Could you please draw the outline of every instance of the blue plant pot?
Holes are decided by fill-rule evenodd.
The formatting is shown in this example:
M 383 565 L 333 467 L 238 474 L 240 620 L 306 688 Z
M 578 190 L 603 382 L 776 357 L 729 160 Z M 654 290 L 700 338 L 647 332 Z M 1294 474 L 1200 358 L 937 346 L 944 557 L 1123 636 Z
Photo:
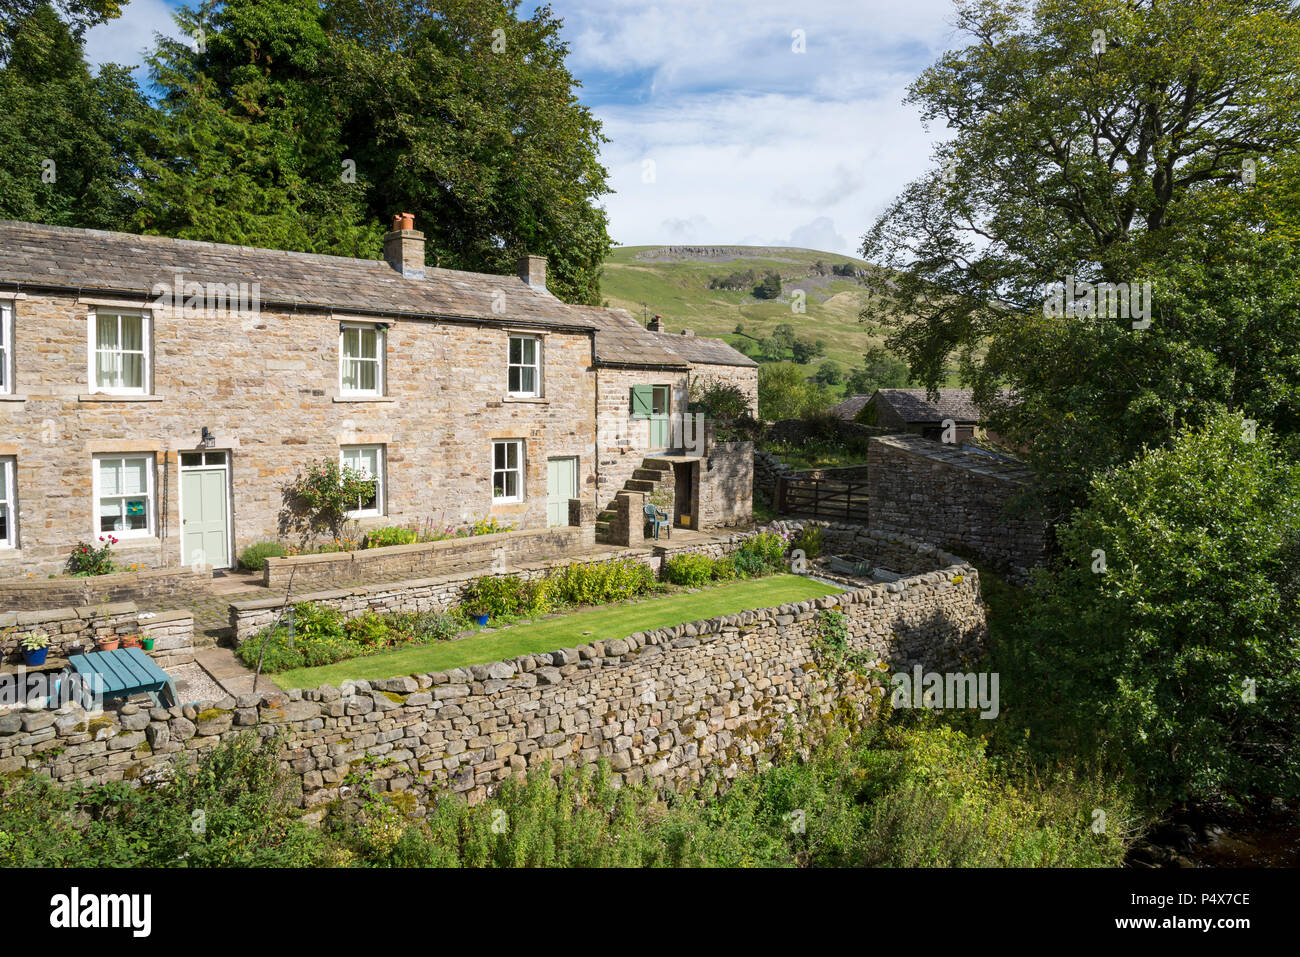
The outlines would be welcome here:
M 41 665 L 45 663 L 49 649 L 46 647 L 34 651 L 24 649 L 23 653 L 26 665 Z
M 488 614 L 474 616 L 475 623 L 479 626 L 486 626 L 488 622 L 489 618 Z

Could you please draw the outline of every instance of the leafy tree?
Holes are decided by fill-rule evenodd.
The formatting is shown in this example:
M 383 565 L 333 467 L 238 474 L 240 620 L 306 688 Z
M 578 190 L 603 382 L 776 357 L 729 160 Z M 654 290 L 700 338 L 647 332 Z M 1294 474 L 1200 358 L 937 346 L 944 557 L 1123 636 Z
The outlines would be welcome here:
M 119 230 L 130 220 L 137 202 L 131 185 L 141 146 L 133 129 L 150 111 L 127 68 L 106 64 L 94 77 L 83 60 L 79 29 L 112 8 L 87 6 L 70 8 L 80 19 L 69 25 L 47 4 L 0 5 L 0 156 L 0 218 Z
M 344 182 L 343 119 L 350 107 L 337 81 L 338 59 L 315 0 L 230 0 L 207 10 L 180 9 L 175 19 L 187 35 L 203 34 L 203 51 L 160 36 L 156 50 L 147 58 L 156 85 L 163 90 L 148 159 L 142 165 L 143 205 L 136 222 L 143 231 L 186 238 L 370 258 L 379 256 L 384 225 L 367 206 L 365 169 L 359 168 L 355 183 Z
M 928 120 L 942 120 L 956 135 L 938 151 L 941 167 L 909 186 L 864 238 L 863 255 L 896 271 L 867 276 L 895 329 L 889 341 L 925 385 L 938 386 L 949 357 L 957 357 L 994 429 L 1016 444 L 1026 444 L 1059 517 L 1084 495 L 1088 475 L 1113 467 L 1148 445 L 1165 443 L 1223 409 L 1236 409 L 1287 434 L 1300 427 L 1300 266 L 1295 160 L 1300 134 L 1300 11 L 1288 0 L 1187 0 L 1177 3 L 1039 0 L 1029 10 L 1010 0 L 960 3 L 957 24 L 973 41 L 942 56 L 911 88 L 910 99 Z M 1154 303 L 1146 329 L 1119 313 L 1047 316 L 1051 286 L 1067 280 L 1150 285 Z M 1001 387 L 1009 387 L 1011 400 L 997 401 Z
M 809 362 L 821 353 L 814 342 L 809 340 L 800 338 L 795 340 L 791 347 L 791 352 L 796 363 L 804 364 Z
M 846 379 L 846 393 L 851 394 L 870 394 L 881 388 L 901 388 L 907 386 L 909 379 L 909 371 L 906 363 L 889 353 L 883 346 L 870 346 L 865 354 L 863 367 L 853 369 Z
M 351 466 L 343 466 L 336 459 L 326 458 L 306 464 L 296 478 L 283 489 L 283 505 L 280 522 L 282 532 L 297 532 L 305 540 L 327 531 L 333 539 L 339 540 L 349 511 L 356 511 L 376 495 L 376 480 L 367 477 Z
M 559 22 L 546 7 L 520 22 L 515 0 L 382 0 L 227 0 L 204 14 L 186 7 L 176 17 L 187 35 L 204 27 L 204 50 L 162 39 L 149 60 L 161 97 L 156 139 L 144 168 L 142 226 L 148 232 L 375 258 L 392 212 L 412 212 L 427 238 L 426 261 L 439 266 L 508 274 L 524 252 L 548 256 L 548 288 L 567 301 L 599 304 L 599 272 L 610 247 L 604 212 L 593 204 L 607 190 L 605 169 L 599 165 L 600 124 L 575 98 Z
M 831 395 L 825 388 L 807 381 L 798 366 L 788 362 L 760 364 L 759 371 L 758 392 L 760 417 L 768 421 L 801 417 L 826 408 L 831 402 Z
M 7 66 L 14 50 L 18 35 L 27 29 L 32 18 L 47 12 L 59 19 L 64 24 L 67 35 L 79 46 L 87 29 L 120 16 L 122 4 L 115 0 L 59 0 L 56 8 L 64 14 L 60 19 L 53 5 L 43 0 L 0 0 L 0 67 Z
M 776 272 L 768 271 L 753 289 L 754 296 L 759 299 L 770 300 L 779 298 L 781 291 L 781 278 Z
M 758 353 L 761 358 L 767 361 L 772 362 L 778 361 L 785 358 L 787 350 L 775 337 L 769 336 L 761 339 L 758 343 Z
M 1059 534 L 1063 562 L 1030 589 L 1016 640 L 1032 667 L 1018 680 L 1043 689 L 1040 699 L 1053 724 L 1082 734 L 1071 747 L 1102 749 L 1134 768 L 1148 794 L 1161 801 L 1300 794 L 1300 584 L 1296 571 L 1300 553 L 1300 468 L 1271 435 L 1234 414 L 1219 414 L 1201 430 L 1184 432 L 1165 448 L 1148 450 L 1134 461 L 1091 481 L 1085 505 Z
M 844 380 L 844 373 L 842 367 L 833 360 L 827 359 L 818 365 L 814 378 L 818 382 L 827 385 L 835 385 Z
M 780 345 L 784 349 L 793 349 L 796 339 L 796 335 L 794 327 L 791 323 L 779 323 L 773 331 L 772 336 Z

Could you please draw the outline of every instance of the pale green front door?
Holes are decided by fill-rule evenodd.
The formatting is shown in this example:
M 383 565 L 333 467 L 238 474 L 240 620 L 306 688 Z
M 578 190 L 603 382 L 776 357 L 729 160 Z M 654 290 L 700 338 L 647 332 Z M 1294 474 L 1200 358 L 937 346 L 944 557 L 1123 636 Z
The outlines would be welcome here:
M 216 568 L 229 567 L 228 528 L 228 516 L 226 490 L 226 469 L 182 469 L 182 538 L 184 562 L 188 565 L 202 564 Z
M 569 500 L 578 496 L 577 482 L 578 460 L 575 456 L 547 459 L 547 526 L 567 526 L 569 522 Z
M 652 393 L 652 407 L 649 428 L 649 448 L 668 448 L 670 441 L 670 402 L 671 390 L 669 386 L 654 386 Z

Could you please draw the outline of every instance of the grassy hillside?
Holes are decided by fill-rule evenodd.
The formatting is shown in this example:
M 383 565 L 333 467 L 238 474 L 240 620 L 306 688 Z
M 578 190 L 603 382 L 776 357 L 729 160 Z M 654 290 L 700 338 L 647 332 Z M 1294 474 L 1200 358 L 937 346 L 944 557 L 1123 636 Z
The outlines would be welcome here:
M 841 255 L 803 249 L 772 247 L 688 247 L 632 246 L 616 248 L 606 264 L 601 290 L 609 305 L 625 308 L 637 316 L 661 314 L 670 333 L 689 327 L 698 334 L 717 336 L 739 347 L 745 338 L 733 333 L 739 322 L 753 339 L 769 336 L 779 323 L 792 323 L 799 338 L 826 340 L 826 356 L 838 362 L 846 371 L 860 364 L 867 346 L 882 342 L 885 334 L 875 323 L 859 321 L 859 313 L 868 303 L 867 289 L 852 277 L 816 275 L 815 267 L 819 260 L 828 273 L 831 266 L 848 264 L 865 269 L 866 262 Z M 783 278 L 780 298 L 769 300 L 757 299 L 751 290 L 735 291 L 709 288 L 710 280 L 751 269 L 760 276 L 771 270 Z M 806 313 L 792 311 L 797 288 L 806 292 Z M 820 359 L 802 366 L 811 375 Z

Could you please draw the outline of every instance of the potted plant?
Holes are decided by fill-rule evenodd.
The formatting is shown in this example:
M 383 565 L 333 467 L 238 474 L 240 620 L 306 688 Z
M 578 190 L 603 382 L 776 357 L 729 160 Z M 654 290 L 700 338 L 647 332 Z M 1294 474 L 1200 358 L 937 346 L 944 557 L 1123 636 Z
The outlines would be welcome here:
M 136 634 L 132 634 L 123 637 L 121 641 L 121 648 L 137 648 L 141 647 L 142 636 Z
M 41 665 L 45 663 L 51 639 L 49 635 L 41 631 L 34 631 L 24 636 L 20 642 L 26 664 L 32 666 Z
M 142 643 L 144 651 L 150 651 L 154 650 L 155 638 L 153 637 L 142 637 Z
M 115 634 L 110 634 L 99 637 L 96 641 L 96 648 L 100 651 L 116 650 L 120 644 L 120 637 Z
M 488 625 L 489 613 L 485 604 L 480 601 L 474 601 L 467 604 L 465 611 L 474 621 L 480 627 Z

